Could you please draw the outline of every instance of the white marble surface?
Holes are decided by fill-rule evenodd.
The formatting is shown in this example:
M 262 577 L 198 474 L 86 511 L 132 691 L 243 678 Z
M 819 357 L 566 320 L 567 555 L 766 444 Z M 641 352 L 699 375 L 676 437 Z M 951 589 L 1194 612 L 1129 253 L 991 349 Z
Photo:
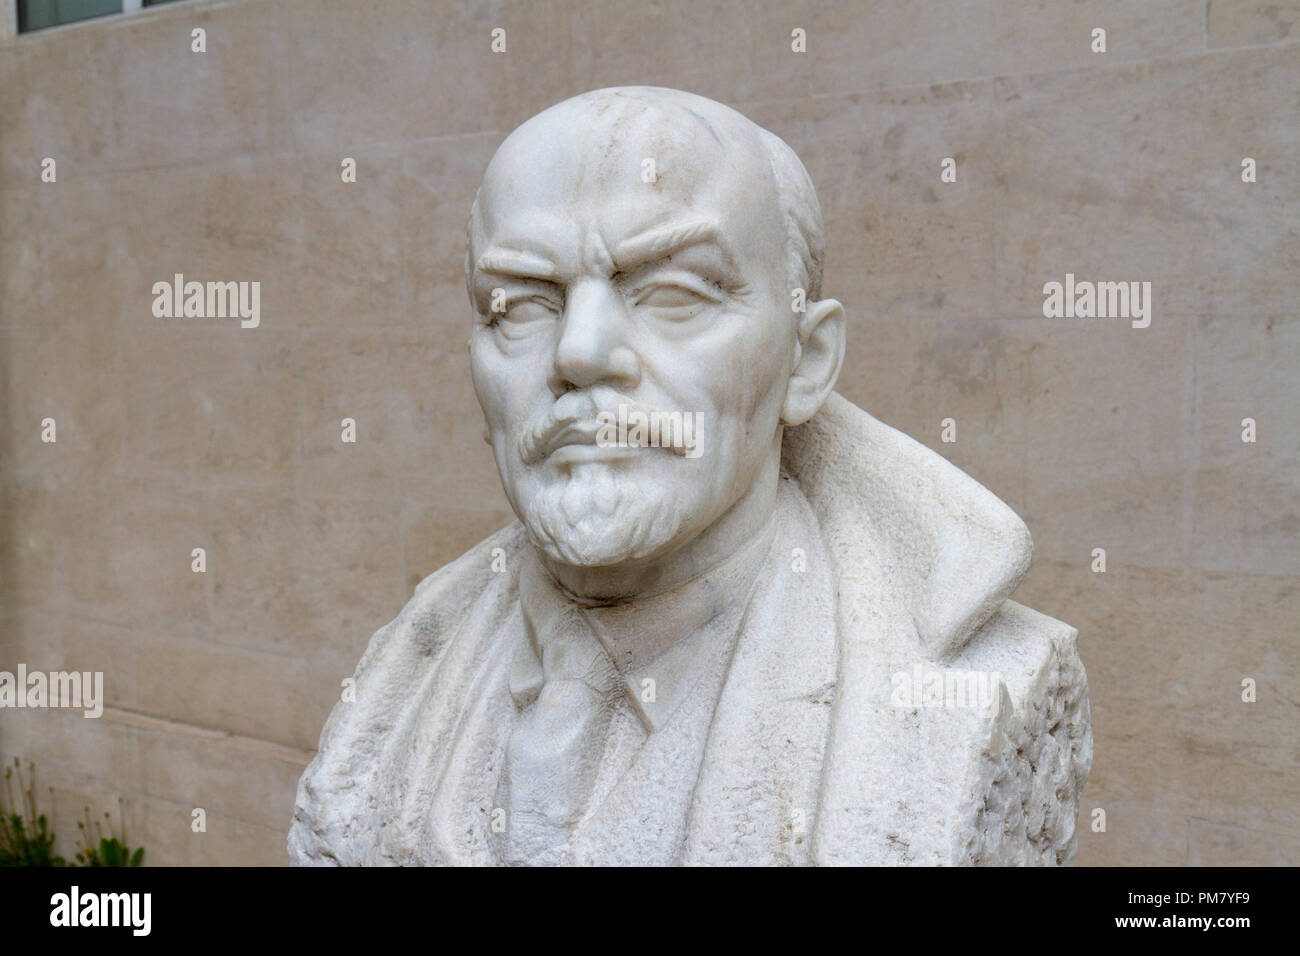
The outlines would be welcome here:
M 1007 505 L 947 461 L 833 393 L 844 354 L 844 307 L 820 291 L 825 236 L 811 180 L 788 146 L 735 111 L 692 94 L 645 87 L 586 93 L 543 112 L 514 131 L 490 162 L 472 212 L 467 270 L 474 317 L 470 345 L 473 379 L 506 495 L 520 520 L 423 581 L 399 618 L 377 632 L 356 671 L 356 697 L 337 704 L 300 786 L 289 848 L 291 863 L 641 864 L 1063 863 L 1072 861 L 1077 797 L 1092 763 L 1087 688 L 1072 627 L 1006 600 L 1030 564 L 1030 534 Z M 599 428 L 629 415 L 693 428 L 675 447 L 635 447 Z

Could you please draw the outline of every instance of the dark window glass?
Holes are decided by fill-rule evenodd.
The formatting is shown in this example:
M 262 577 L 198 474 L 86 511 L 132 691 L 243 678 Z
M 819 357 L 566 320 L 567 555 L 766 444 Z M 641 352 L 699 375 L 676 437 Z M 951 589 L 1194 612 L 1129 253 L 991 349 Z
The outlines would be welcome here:
M 122 0 L 18 0 L 17 8 L 19 32 L 29 32 L 85 19 L 122 12 Z

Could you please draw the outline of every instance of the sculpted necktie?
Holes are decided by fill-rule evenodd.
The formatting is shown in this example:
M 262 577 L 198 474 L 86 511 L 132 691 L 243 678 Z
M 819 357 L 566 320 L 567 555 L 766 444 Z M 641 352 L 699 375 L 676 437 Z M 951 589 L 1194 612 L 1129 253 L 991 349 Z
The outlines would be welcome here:
M 505 775 L 508 791 L 505 854 L 508 863 L 555 863 L 572 829 L 582 819 L 602 755 L 608 726 L 617 698 L 618 675 L 607 654 L 577 609 L 561 615 L 540 648 L 544 682 L 536 700 L 522 713 L 506 749 Z

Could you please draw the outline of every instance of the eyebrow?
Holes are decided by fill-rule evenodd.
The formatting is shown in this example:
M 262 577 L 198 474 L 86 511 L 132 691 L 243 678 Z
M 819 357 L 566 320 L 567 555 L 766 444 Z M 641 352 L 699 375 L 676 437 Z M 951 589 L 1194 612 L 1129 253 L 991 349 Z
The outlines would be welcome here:
M 657 226 L 624 240 L 618 244 L 613 253 L 614 262 L 621 270 L 628 270 L 640 264 L 664 257 L 689 246 L 711 242 L 717 245 L 729 261 L 731 257 L 719 239 L 719 228 L 716 220 L 703 217 L 695 217 L 666 225 Z
M 638 266 L 667 256 L 691 246 L 713 243 L 732 266 L 734 259 L 720 238 L 718 221 L 705 217 L 694 217 L 672 223 L 653 227 L 619 242 L 612 255 L 614 266 L 623 271 L 629 271 Z M 557 265 L 542 255 L 529 251 L 494 245 L 486 251 L 476 261 L 474 273 L 486 272 L 527 279 L 556 280 L 562 275 Z
M 480 256 L 475 266 L 475 273 L 485 271 L 523 278 L 554 279 L 558 276 L 558 270 L 555 264 L 542 256 L 526 251 L 497 247 L 493 247 Z

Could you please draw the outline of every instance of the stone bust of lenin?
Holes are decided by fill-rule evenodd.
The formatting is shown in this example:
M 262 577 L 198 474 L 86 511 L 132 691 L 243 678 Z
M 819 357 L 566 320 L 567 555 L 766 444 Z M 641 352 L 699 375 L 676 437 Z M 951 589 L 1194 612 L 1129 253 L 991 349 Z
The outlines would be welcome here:
M 291 863 L 545 865 L 1070 863 L 1077 801 L 1092 760 L 1086 680 L 1071 627 L 1007 599 L 1030 563 L 1030 534 L 1009 507 L 952 464 L 833 393 L 845 350 L 845 308 L 821 292 L 824 240 L 821 213 L 808 172 L 787 144 L 730 108 L 684 91 L 639 87 L 598 90 L 557 104 L 515 129 L 491 159 L 470 215 L 467 279 L 474 316 L 470 344 L 473 380 L 504 489 L 519 520 L 422 581 L 399 617 L 375 633 L 356 670 L 356 699 L 337 703 L 300 785 L 288 844 Z M 617 418 L 692 422 L 689 447 L 605 427 Z

